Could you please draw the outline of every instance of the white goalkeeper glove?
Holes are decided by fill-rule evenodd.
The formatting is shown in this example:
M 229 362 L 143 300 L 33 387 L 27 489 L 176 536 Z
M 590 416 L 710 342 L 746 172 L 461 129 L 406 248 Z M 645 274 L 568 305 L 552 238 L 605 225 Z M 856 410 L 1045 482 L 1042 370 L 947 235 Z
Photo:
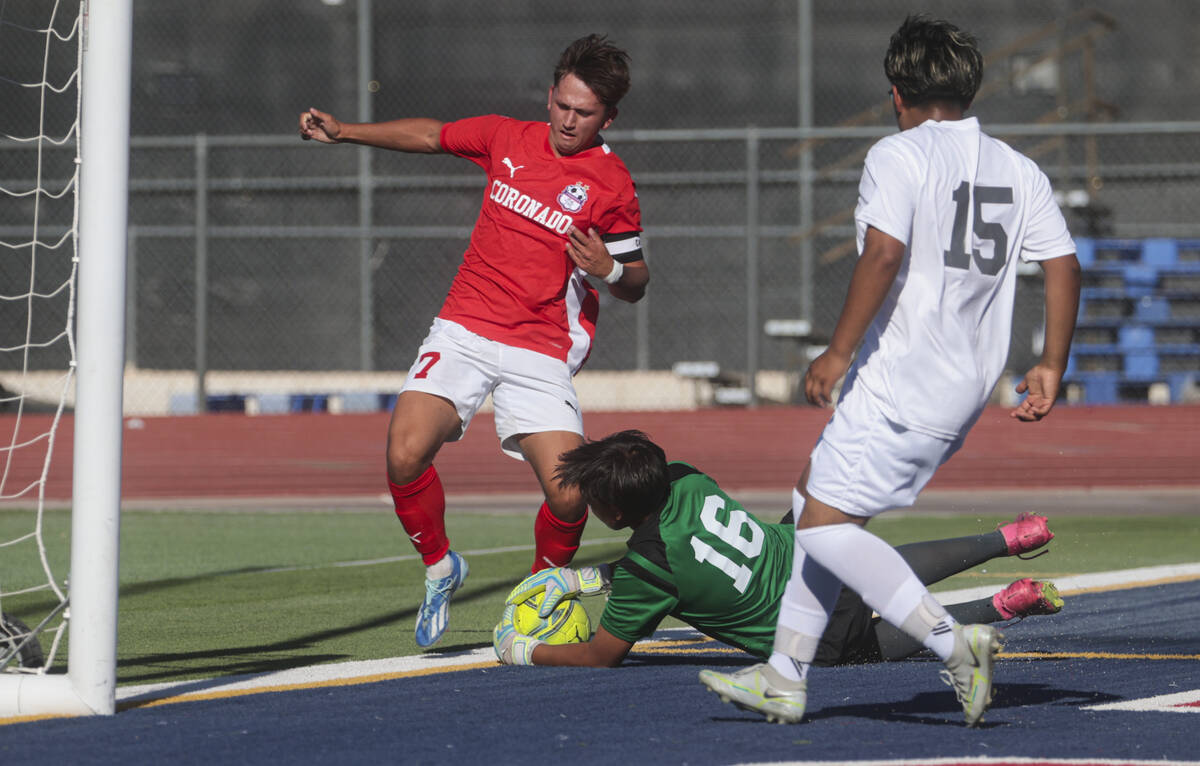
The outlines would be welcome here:
M 532 657 L 534 649 L 544 642 L 517 632 L 513 621 L 516 605 L 510 605 L 505 608 L 500 622 L 493 630 L 493 646 L 500 663 L 514 665 L 533 665 Z
M 607 564 L 596 567 L 585 567 L 577 569 L 562 567 L 544 569 L 527 577 L 510 592 L 505 603 L 511 605 L 521 603 L 543 592 L 545 593 L 538 611 L 539 617 L 546 618 L 552 613 L 559 602 L 566 598 L 607 593 L 611 587 L 611 569 Z

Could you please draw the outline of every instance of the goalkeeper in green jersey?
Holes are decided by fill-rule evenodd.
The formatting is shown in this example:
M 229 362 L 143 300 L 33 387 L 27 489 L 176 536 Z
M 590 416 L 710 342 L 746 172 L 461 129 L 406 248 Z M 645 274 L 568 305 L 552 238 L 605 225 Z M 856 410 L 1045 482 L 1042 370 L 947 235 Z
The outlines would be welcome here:
M 668 462 L 662 449 L 640 431 L 623 431 L 564 452 L 555 476 L 566 487 L 577 487 L 597 518 L 613 529 L 632 528 L 627 554 L 614 564 L 597 567 L 546 569 L 525 579 L 509 594 L 503 618 L 494 631 L 494 648 L 505 664 L 619 666 L 637 641 L 650 636 L 666 616 L 675 617 L 714 639 L 764 659 L 771 653 L 781 598 L 792 571 L 794 529 L 791 523 L 765 523 L 747 511 L 711 478 L 684 462 Z M 903 545 L 897 548 L 927 585 L 999 556 L 1014 555 L 1041 547 L 1052 538 L 1043 516 L 1024 514 L 996 531 L 981 535 Z M 821 640 L 815 664 L 828 665 L 901 659 L 924 649 L 922 645 L 876 617 L 854 592 L 843 588 L 835 613 Z M 546 617 L 562 598 L 606 593 L 608 598 L 598 627 L 589 642 L 551 645 L 517 632 L 512 620 L 515 605 L 545 591 L 540 613 Z M 1052 583 L 1021 579 L 989 598 L 947 607 L 963 623 L 991 622 L 1059 611 L 1063 605 Z

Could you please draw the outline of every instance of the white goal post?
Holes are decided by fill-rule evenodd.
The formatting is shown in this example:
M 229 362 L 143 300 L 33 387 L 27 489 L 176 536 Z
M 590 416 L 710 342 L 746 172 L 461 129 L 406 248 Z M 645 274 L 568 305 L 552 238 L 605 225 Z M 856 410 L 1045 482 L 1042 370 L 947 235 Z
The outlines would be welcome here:
M 115 710 L 117 610 L 125 292 L 132 0 L 86 0 L 83 9 L 84 50 L 82 55 L 81 96 L 76 379 L 70 569 L 68 581 L 69 639 L 66 674 L 0 674 L 0 716 L 113 714 Z

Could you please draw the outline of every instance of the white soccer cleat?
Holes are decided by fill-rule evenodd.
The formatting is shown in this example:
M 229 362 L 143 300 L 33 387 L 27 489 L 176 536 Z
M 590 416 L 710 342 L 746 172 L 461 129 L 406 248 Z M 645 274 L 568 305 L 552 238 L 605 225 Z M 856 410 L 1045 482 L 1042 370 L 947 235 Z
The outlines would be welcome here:
M 767 663 L 761 663 L 727 675 L 706 669 L 699 673 L 700 681 L 709 689 L 717 694 L 723 702 L 729 702 L 741 709 L 762 714 L 768 722 L 789 723 L 799 723 L 803 717 L 807 702 L 806 680 L 793 681 L 784 677 Z
M 945 662 L 946 670 L 941 671 L 941 678 L 955 690 L 956 696 L 962 705 L 967 725 L 973 727 L 981 722 L 984 714 L 992 700 L 992 677 L 994 655 L 1002 648 L 1003 635 L 993 627 L 986 625 L 955 625 L 953 629 L 955 634 L 955 645 L 952 654 Z

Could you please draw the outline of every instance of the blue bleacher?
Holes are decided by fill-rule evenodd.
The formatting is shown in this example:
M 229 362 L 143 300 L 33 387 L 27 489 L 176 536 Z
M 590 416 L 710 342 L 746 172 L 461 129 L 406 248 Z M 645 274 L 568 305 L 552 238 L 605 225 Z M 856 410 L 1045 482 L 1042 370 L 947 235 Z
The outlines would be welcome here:
M 351 391 L 340 394 L 341 407 L 340 411 L 344 413 L 357 413 L 376 412 L 385 409 L 383 399 L 385 395 L 375 391 Z
M 291 412 L 325 412 L 327 409 L 329 396 L 326 394 L 293 394 L 289 396 L 289 408 Z
M 1159 238 L 1141 240 L 1080 238 L 1075 241 L 1084 279 L 1076 333 L 1065 382 L 1081 387 L 1084 402 L 1099 404 L 1146 400 L 1149 388 L 1159 383 L 1168 387 L 1171 402 L 1179 402 L 1200 379 L 1200 241 Z
M 214 395 L 208 395 L 206 401 L 206 412 L 244 412 L 246 397 L 240 394 L 218 394 Z
M 375 412 L 383 409 L 383 394 L 372 391 L 345 391 L 337 393 L 264 393 L 253 395 L 258 407 L 254 411 L 259 414 L 320 413 L 328 412 L 351 413 Z

